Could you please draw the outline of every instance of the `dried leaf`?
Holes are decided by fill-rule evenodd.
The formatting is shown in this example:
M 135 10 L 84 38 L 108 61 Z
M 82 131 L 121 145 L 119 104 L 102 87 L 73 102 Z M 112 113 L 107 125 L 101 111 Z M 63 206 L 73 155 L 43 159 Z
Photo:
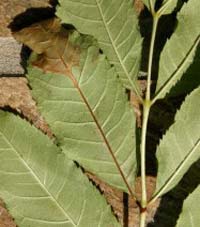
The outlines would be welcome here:
M 68 39 L 70 32 L 63 28 L 58 18 L 54 18 L 47 20 L 37 23 L 36 23 L 29 27 L 23 29 L 17 32 L 13 33 L 14 37 L 19 41 L 30 47 L 34 52 L 38 54 L 38 58 L 31 63 L 36 66 L 37 66 L 45 71 L 53 72 L 58 73 L 65 74 L 67 73 L 67 69 L 70 70 L 72 66 L 78 65 L 80 56 L 80 52 L 78 46 L 71 45 Z M 62 63 L 67 62 L 68 67 Z

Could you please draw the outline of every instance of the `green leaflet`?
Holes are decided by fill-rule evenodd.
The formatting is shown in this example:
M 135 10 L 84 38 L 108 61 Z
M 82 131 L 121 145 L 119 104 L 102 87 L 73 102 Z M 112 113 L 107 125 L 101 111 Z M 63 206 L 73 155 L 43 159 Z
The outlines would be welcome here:
M 131 187 L 133 186 L 136 170 L 135 117 L 126 95 L 124 89 L 118 79 L 114 69 L 108 63 L 104 55 L 100 54 L 98 48 L 94 46 L 89 47 L 82 39 L 80 46 L 82 52 L 79 66 L 72 68 L 72 80 L 67 76 L 50 73 L 45 73 L 37 68 L 30 65 L 28 69 L 28 79 L 33 90 L 32 93 L 38 104 L 40 111 L 47 121 L 57 138 L 59 143 L 69 158 L 76 161 L 87 170 L 95 174 L 109 184 L 128 192 L 127 186 L 122 178 L 119 169 L 123 172 L 124 177 Z M 76 81 L 78 85 L 78 89 L 71 81 Z M 111 149 L 114 156 L 114 159 L 111 154 Z M 70 48 L 67 43 L 66 48 Z M 117 168 L 116 162 L 120 166 Z
M 119 226 L 112 214 L 110 208 L 106 203 L 102 196 L 95 189 L 92 185 L 71 160 L 68 160 L 50 140 L 50 139 L 28 123 L 12 114 L 0 111 L 0 183 L 0 195 L 5 201 L 10 212 L 14 217 L 16 222 L 19 227 L 78 227 L 99 226 L 104 227 Z
M 177 114 L 175 119 L 175 123 L 171 127 L 161 141 L 159 146 L 157 150 L 158 170 L 157 182 L 156 189 L 156 196 L 161 196 L 173 188 L 177 184 L 188 169 L 200 156 L 200 108 L 199 110 L 200 102 L 200 87 L 191 93 L 186 99 L 180 110 Z
M 164 15 L 172 13 L 176 6 L 177 6 L 178 0 L 164 0 L 162 4 L 162 5 L 158 11 L 158 12 L 160 15 Z
M 108 58 L 111 64 L 113 64 L 123 83 L 126 87 L 139 93 L 136 82 L 139 70 L 141 56 L 142 40 L 139 30 L 137 17 L 135 12 L 134 12 L 132 0 L 87 0 L 83 1 L 79 0 L 59 0 L 60 5 L 57 9 L 57 16 L 65 23 L 72 24 L 82 33 L 92 35 L 97 39 L 100 47 L 104 52 Z
M 178 96 L 189 93 L 193 90 L 200 85 L 200 74 L 199 70 L 200 60 L 200 45 L 199 45 L 196 52 L 195 57 L 192 64 L 191 64 L 189 68 L 184 74 L 179 82 L 172 88 L 168 94 L 169 97 L 173 97 Z
M 200 207 L 200 186 L 198 186 L 188 197 L 184 202 L 183 206 L 182 213 L 181 213 L 177 223 L 176 227 L 181 227 L 186 226 L 195 227 L 199 226 L 200 222 L 200 217 L 199 213 Z
M 161 54 L 160 60 L 158 80 L 157 82 L 156 95 L 154 101 L 157 99 L 163 98 L 166 94 L 176 83 L 181 77 L 186 70 L 192 62 L 194 55 L 200 39 L 200 19 L 199 15 L 200 1 L 198 0 L 191 0 L 187 3 L 185 3 L 178 15 L 178 23 L 177 27 L 175 31 L 171 37 L 167 42 Z

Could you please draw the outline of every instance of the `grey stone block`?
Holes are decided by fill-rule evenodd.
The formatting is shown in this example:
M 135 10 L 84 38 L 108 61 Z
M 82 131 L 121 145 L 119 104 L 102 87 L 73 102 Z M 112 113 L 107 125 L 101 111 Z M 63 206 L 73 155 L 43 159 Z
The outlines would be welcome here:
M 24 69 L 21 64 L 22 60 L 21 57 L 22 45 L 17 42 L 14 38 L 10 37 L 0 37 L 0 76 L 12 75 L 20 75 L 24 74 Z

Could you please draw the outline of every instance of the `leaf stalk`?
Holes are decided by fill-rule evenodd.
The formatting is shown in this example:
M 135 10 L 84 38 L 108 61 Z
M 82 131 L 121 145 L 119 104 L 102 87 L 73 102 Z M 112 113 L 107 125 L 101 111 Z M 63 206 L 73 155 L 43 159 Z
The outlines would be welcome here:
M 152 70 L 153 58 L 155 42 L 157 27 L 159 19 L 159 16 L 156 14 L 154 14 L 153 17 L 153 26 L 151 39 L 149 55 L 148 69 L 147 80 L 147 87 L 146 96 L 146 100 L 150 100 L 151 96 L 150 98 L 151 88 L 151 80 Z
M 146 141 L 147 129 L 149 113 L 150 109 L 149 105 L 145 102 L 143 108 L 143 121 L 142 126 L 141 143 L 141 148 L 140 146 L 141 152 L 141 183 L 142 193 L 141 206 L 143 209 L 146 208 L 147 204 L 147 198 L 146 181 Z
M 153 16 L 154 12 L 155 14 L 154 4 L 152 0 L 150 0 L 150 10 Z
M 142 124 L 141 143 L 140 147 L 141 163 L 141 186 L 142 190 L 141 203 L 142 210 L 140 216 L 140 227 L 145 227 L 146 219 L 147 196 L 146 183 L 146 145 L 147 131 L 148 121 L 151 105 L 151 82 L 152 70 L 153 58 L 155 42 L 157 27 L 159 19 L 159 15 L 155 14 L 153 14 L 153 26 L 151 38 L 148 67 L 147 84 L 147 88 L 144 102 L 143 103 L 143 120 Z
M 144 227 L 146 223 L 146 221 L 147 211 L 146 210 L 142 212 L 140 216 L 140 227 Z

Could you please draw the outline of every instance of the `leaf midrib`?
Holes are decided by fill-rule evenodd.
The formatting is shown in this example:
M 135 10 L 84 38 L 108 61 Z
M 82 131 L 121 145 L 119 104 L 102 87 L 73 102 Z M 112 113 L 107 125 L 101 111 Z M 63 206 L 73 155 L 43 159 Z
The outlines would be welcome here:
M 47 194 L 48 196 L 52 198 L 52 199 L 58 207 L 66 217 L 73 225 L 73 226 L 77 227 L 76 223 L 73 220 L 65 211 L 64 209 L 56 199 L 48 190 L 45 186 L 41 181 L 38 176 L 34 173 L 34 171 L 19 154 L 12 143 L 9 141 L 5 135 L 1 133 L 1 134 L 5 140 L 17 156 L 22 162 L 27 169 L 29 170 L 32 175 L 36 180 L 42 188 Z
M 96 117 L 95 113 L 94 113 L 92 108 L 91 108 L 90 104 L 82 91 L 81 86 L 80 88 L 79 84 L 71 70 L 69 70 L 69 72 L 68 76 L 71 80 L 74 86 L 77 90 L 90 114 L 97 128 L 102 139 L 106 146 L 108 151 L 112 158 L 123 180 L 123 181 L 127 188 L 130 194 L 134 199 L 135 197 L 135 196 L 132 189 L 129 184 L 119 163 L 108 140 L 101 125 Z M 64 59 L 60 54 L 60 58 L 63 64 L 66 68 L 67 69 L 69 68 Z M 85 66 L 85 62 L 83 67 L 84 68 Z
M 121 58 L 116 47 L 113 39 L 111 35 L 108 27 L 103 14 L 100 4 L 99 5 L 98 0 L 95 0 L 100 14 L 102 18 L 103 23 L 109 38 L 111 42 L 112 46 L 119 61 L 125 73 L 127 78 L 133 89 L 137 94 L 140 98 L 139 93 L 136 87 L 132 81 L 132 79 L 131 79 L 129 74 L 126 68 L 123 63 Z

